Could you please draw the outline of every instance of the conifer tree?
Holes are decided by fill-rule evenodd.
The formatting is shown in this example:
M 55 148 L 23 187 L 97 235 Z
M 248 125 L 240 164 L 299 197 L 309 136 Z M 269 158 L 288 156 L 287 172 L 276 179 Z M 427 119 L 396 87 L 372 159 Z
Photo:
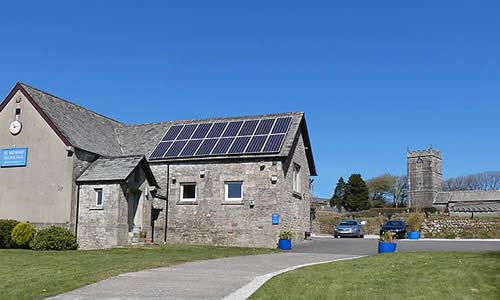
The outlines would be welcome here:
M 367 185 L 363 179 L 362 179 L 360 174 L 352 174 L 349 179 L 346 185 L 345 191 L 346 207 L 349 211 L 357 211 L 364 210 L 370 208 L 369 197 L 369 190 Z
M 333 207 L 335 206 L 339 211 L 340 212 L 343 206 L 344 208 L 345 206 L 345 182 L 341 176 L 338 181 L 333 195 L 331 199 L 330 200 L 330 206 Z

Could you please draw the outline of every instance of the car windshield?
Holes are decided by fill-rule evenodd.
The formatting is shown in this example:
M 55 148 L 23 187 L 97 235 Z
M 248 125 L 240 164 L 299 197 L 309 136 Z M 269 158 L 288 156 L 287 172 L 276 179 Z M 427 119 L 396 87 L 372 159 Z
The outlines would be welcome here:
M 386 224 L 388 226 L 403 226 L 403 222 L 401 221 L 387 221 Z
M 341 225 L 358 225 L 356 221 L 342 221 L 338 224 Z

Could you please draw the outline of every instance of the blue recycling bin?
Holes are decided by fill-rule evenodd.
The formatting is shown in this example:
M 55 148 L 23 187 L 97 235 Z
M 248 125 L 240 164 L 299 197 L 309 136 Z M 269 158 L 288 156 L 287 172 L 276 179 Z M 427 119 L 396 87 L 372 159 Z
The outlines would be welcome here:
M 408 234 L 408 238 L 411 239 L 417 239 L 417 241 L 420 237 L 420 232 L 409 232 Z
M 395 252 L 396 248 L 396 243 L 383 242 L 379 241 L 378 248 L 378 253 L 386 253 Z
M 291 250 L 291 240 L 279 240 L 279 249 L 286 250 Z

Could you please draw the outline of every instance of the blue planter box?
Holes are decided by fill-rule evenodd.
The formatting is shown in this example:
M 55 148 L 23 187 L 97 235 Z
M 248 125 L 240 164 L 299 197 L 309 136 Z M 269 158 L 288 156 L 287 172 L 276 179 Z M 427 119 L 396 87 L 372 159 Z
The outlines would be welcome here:
M 411 239 L 419 239 L 420 237 L 420 232 L 409 232 L 408 234 L 408 238 Z
M 379 241 L 378 249 L 378 253 L 384 253 L 391 252 L 395 252 L 396 248 L 396 243 L 381 242 Z
M 286 250 L 291 250 L 291 240 L 279 240 L 279 249 Z

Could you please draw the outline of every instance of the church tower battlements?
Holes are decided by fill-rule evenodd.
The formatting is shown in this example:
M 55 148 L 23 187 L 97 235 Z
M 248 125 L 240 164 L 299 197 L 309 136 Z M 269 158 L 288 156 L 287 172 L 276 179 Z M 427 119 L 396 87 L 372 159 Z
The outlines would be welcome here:
M 431 145 L 429 149 L 411 151 L 408 147 L 407 152 L 407 165 L 408 187 L 408 203 L 409 207 L 431 207 L 438 192 L 442 192 L 442 165 L 441 154 L 439 150 L 434 150 Z

